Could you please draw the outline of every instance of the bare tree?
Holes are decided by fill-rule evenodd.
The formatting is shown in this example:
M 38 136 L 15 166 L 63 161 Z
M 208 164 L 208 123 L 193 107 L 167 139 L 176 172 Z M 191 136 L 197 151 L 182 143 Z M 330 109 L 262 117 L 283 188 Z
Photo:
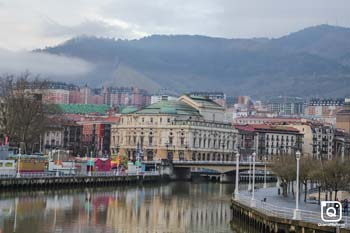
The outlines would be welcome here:
M 38 143 L 40 135 L 45 131 L 47 122 L 46 110 L 42 100 L 43 93 L 47 86 L 47 82 L 38 79 L 38 77 L 32 78 L 29 73 L 24 73 L 18 77 L 10 76 L 0 77 L 0 84 L 1 88 L 0 91 L 5 108 L 4 115 L 1 120 L 3 125 L 3 133 L 1 134 L 7 135 L 12 143 L 22 147 L 25 153 L 30 149 L 33 149 L 35 143 Z
M 289 183 L 295 179 L 296 173 L 295 174 L 296 168 L 296 164 L 295 157 L 287 155 L 285 155 L 277 158 L 274 162 L 272 166 L 272 170 L 281 180 L 282 193 L 285 197 L 289 196 L 287 191 Z

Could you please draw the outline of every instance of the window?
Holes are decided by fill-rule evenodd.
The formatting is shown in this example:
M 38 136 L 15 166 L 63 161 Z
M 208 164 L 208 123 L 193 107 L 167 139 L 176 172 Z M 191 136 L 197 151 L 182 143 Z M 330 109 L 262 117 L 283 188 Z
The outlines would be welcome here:
M 167 122 L 170 123 L 170 118 L 167 118 Z
M 140 138 L 141 149 L 143 147 L 144 137 L 142 135 Z
M 149 145 L 152 146 L 153 141 L 153 137 L 151 136 L 149 136 Z
M 169 137 L 169 144 L 172 145 L 173 143 L 173 137 Z
M 180 140 L 181 147 L 182 146 L 184 145 L 184 137 L 181 137 Z
M 152 124 L 153 122 L 153 118 L 151 116 L 150 121 Z

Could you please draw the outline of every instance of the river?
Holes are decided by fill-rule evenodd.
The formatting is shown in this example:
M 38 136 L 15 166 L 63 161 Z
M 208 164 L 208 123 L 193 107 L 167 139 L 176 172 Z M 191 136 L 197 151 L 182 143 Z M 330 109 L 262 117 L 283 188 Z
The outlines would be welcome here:
M 231 214 L 230 209 L 230 198 L 234 188 L 232 184 L 209 183 L 201 182 L 172 182 L 160 184 L 149 184 L 134 186 L 115 187 L 88 189 L 76 189 L 37 191 L 30 192 L 4 193 L 0 195 L 0 221 L 1 233 L 41 233 L 62 232 L 73 233 L 144 232 L 230 232 L 234 232 L 230 227 Z

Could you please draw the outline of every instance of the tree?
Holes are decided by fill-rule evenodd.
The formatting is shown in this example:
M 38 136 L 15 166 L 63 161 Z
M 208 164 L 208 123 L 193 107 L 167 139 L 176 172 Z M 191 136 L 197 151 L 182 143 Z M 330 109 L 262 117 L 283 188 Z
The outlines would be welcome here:
M 300 173 L 299 175 L 301 183 L 304 185 L 304 202 L 306 202 L 307 196 L 307 186 L 308 182 L 312 180 L 313 176 L 313 171 L 317 170 L 318 166 L 315 162 L 314 160 L 313 160 L 309 157 L 302 157 L 300 160 Z
M 38 77 L 32 78 L 29 73 L 25 73 L 17 77 L 8 75 L 0 78 L 0 84 L 1 88 L 0 91 L 4 105 L 4 115 L 1 120 L 4 127 L 2 130 L 2 134 L 7 135 L 9 138 L 12 144 L 19 146 L 26 153 L 34 149 L 35 143 L 39 142 L 40 135 L 45 132 L 47 123 L 47 114 L 45 106 L 42 101 L 42 97 L 47 86 L 47 82 L 39 79 Z
M 330 160 L 325 162 L 324 167 L 324 175 L 325 173 L 324 180 L 325 186 L 327 187 L 330 192 L 335 192 L 334 199 L 335 201 L 337 198 L 337 194 L 339 190 L 345 190 L 349 188 L 350 176 L 349 160 L 344 162 L 340 160 L 342 159 L 337 158 L 339 159 Z
M 288 195 L 287 188 L 288 190 L 288 184 L 295 179 L 296 175 L 296 165 L 295 156 L 285 155 L 277 158 L 274 162 L 272 166 L 272 171 L 281 179 L 281 183 L 282 191 L 283 196 L 287 197 Z

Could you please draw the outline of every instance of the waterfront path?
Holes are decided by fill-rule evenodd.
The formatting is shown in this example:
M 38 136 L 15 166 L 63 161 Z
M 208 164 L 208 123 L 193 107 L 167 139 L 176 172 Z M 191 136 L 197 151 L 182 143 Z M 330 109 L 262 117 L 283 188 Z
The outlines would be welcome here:
M 283 195 L 278 195 L 278 188 L 274 187 L 264 189 L 262 188 L 255 190 L 255 195 L 256 205 L 255 209 L 267 215 L 288 219 L 293 219 L 293 212 L 295 208 L 295 200 L 290 193 L 288 197 L 283 197 Z M 304 221 L 310 222 L 318 224 L 323 222 L 321 218 L 321 207 L 316 203 L 305 203 L 303 200 L 303 193 L 301 193 L 300 197 L 299 207 L 301 214 L 301 219 Z M 239 203 L 250 207 L 251 197 L 251 192 L 244 190 L 240 190 L 239 199 Z M 343 216 L 341 222 L 345 224 L 346 228 L 350 228 L 350 216 Z M 264 198 L 267 200 L 264 203 Z

